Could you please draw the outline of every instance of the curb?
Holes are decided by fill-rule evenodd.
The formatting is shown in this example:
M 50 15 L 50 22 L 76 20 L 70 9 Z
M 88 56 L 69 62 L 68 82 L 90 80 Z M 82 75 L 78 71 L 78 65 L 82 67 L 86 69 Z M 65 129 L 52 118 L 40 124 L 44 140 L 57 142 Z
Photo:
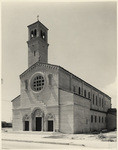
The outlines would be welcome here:
M 86 146 L 84 144 L 80 144 L 68 143 L 54 142 L 50 142 L 46 141 L 48 142 L 44 141 L 35 141 L 23 140 L 19 140 L 5 139 L 1 139 L 4 141 L 13 141 L 20 142 L 24 142 L 37 143 L 50 144 L 56 144 L 63 145 L 67 145 L 80 146 Z

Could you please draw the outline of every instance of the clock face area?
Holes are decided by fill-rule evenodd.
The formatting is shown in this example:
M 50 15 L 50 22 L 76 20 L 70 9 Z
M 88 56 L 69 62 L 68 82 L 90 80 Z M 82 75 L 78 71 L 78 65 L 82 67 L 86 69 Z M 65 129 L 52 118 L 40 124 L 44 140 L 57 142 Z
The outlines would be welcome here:
M 36 73 L 36 74 L 32 76 L 30 84 L 31 88 L 34 92 L 39 92 L 43 90 L 45 84 L 45 80 L 43 75 L 40 73 Z

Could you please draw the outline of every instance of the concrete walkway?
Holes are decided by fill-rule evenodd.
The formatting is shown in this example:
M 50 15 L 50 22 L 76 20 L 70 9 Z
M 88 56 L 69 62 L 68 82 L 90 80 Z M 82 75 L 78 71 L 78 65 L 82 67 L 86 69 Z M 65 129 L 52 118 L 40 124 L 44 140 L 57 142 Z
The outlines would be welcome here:
M 43 132 L 9 132 L 11 133 L 7 132 L 3 132 L 5 133 L 2 133 L 2 140 L 9 141 L 27 142 L 40 143 L 54 144 L 71 145 L 87 147 L 92 148 L 96 148 L 109 149 L 113 149 L 115 150 L 116 148 L 117 143 L 115 142 L 104 142 L 100 140 L 95 138 L 95 136 L 94 136 L 90 138 L 90 136 L 89 134 L 89 139 L 88 137 L 87 139 L 88 135 L 82 134 L 80 135 L 82 138 L 78 140 L 79 139 L 71 139 L 68 137 L 72 136 L 71 134 L 66 137 L 62 137 L 64 136 L 64 134 L 58 133 L 51 133 L 47 132 L 49 133 Z

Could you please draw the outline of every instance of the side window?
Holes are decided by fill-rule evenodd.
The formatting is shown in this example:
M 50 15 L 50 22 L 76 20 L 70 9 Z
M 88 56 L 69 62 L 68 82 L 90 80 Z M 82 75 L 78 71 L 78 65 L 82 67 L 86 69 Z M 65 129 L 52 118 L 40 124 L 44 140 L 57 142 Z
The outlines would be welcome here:
M 94 93 L 93 95 L 93 106 L 94 104 Z
M 99 117 L 99 124 L 100 122 L 100 115 Z
M 103 97 L 102 99 L 102 108 L 103 106 Z
M 86 90 L 84 90 L 84 97 L 86 97 Z
M 25 80 L 25 90 L 28 90 L 28 80 Z
M 91 122 L 93 122 L 93 115 L 91 115 Z
M 90 92 L 88 92 L 88 97 L 90 100 Z
M 31 39 L 37 36 L 37 30 L 35 29 L 31 31 L 30 34 Z
M 102 118 L 102 124 L 103 122 L 103 116 Z
M 49 81 L 49 85 L 52 85 L 52 74 L 49 74 L 48 77 Z
M 78 90 L 80 91 L 78 91 L 80 96 L 81 92 L 81 89 L 80 86 Z
M 101 98 L 99 98 L 99 106 L 101 106 Z
M 32 39 L 33 37 L 33 31 L 31 31 L 30 36 Z
M 34 37 L 38 36 L 37 35 L 37 30 L 35 28 L 34 33 Z
M 98 105 L 97 99 L 97 95 L 96 98 L 96 105 Z
M 46 33 L 41 30 L 40 35 L 43 40 L 46 40 Z

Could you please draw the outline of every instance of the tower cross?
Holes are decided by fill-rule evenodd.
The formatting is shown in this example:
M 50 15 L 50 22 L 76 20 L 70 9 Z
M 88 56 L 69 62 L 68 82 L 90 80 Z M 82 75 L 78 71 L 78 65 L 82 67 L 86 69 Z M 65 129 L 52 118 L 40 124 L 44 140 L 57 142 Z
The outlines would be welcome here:
M 39 15 L 37 15 L 37 21 L 39 21 Z

